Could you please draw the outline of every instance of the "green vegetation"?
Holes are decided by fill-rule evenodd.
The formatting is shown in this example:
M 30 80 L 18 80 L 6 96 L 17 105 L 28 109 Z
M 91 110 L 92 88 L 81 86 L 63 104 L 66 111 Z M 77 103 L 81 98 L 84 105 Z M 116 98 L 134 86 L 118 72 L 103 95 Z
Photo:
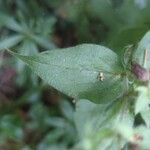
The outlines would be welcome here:
M 0 112 L 0 149 L 5 150 L 111 150 L 150 150 L 150 48 L 150 23 L 149 19 L 150 11 L 150 2 L 147 0 L 47 0 L 8 0 L 4 1 L 0 0 L 0 31 L 1 35 L 0 44 Z

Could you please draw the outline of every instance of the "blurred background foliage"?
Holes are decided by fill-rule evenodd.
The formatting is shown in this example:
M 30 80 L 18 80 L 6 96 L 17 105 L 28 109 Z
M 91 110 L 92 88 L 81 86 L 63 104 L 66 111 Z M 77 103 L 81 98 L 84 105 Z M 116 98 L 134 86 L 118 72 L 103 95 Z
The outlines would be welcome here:
M 30 55 L 47 50 L 51 50 L 58 47 L 67 47 L 82 43 L 95 43 L 107 46 L 121 55 L 125 47 L 137 43 L 142 36 L 150 29 L 150 22 L 149 18 L 150 12 L 150 0 L 0 0 L 0 49 L 10 48 L 22 54 Z M 43 150 L 65 150 L 71 148 L 78 139 L 75 126 L 73 121 L 74 101 L 61 93 L 50 87 L 45 83 L 44 83 L 35 75 L 21 62 L 10 56 L 9 54 L 2 51 L 0 54 L 0 150 L 28 150 L 32 149 Z

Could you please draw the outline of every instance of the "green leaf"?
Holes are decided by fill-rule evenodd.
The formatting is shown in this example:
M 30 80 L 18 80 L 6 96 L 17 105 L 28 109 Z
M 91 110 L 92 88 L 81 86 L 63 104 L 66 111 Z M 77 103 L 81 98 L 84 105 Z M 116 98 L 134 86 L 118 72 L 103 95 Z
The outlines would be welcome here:
M 143 66 L 145 67 L 143 68 L 150 69 L 150 58 L 149 60 L 150 52 L 150 30 L 149 33 L 148 31 L 139 43 L 137 48 L 134 53 L 133 60 L 134 61 Z M 145 50 L 147 51 L 147 55 L 145 58 L 144 54 L 145 56 Z M 144 65 L 144 61 L 146 62 Z M 144 60 L 145 59 L 147 60 Z
M 147 127 L 150 128 L 150 110 L 145 111 L 141 112 L 141 115 L 145 122 Z
M 139 95 L 136 102 L 135 107 L 135 114 L 139 113 L 143 111 L 147 111 L 150 110 L 149 106 L 150 102 L 150 98 L 148 94 L 149 90 L 149 88 L 147 87 L 138 87 L 137 91 L 138 90 L 139 91 Z
M 108 116 L 106 115 L 107 105 L 101 104 L 98 105 L 87 100 L 81 99 L 83 100 L 79 100 L 76 105 L 75 119 L 75 123 L 80 137 L 83 137 L 87 135 L 85 134 L 90 134 L 85 132 L 91 132 L 96 133 L 96 131 L 103 125 L 107 125 L 103 123 L 108 120 L 107 119 Z
M 46 38 L 45 37 L 41 37 L 36 35 L 31 35 L 31 38 L 34 40 L 36 40 L 34 41 L 42 47 L 48 49 L 54 49 L 56 46 Z
M 62 112 L 62 113 L 68 120 L 72 121 L 73 119 L 73 115 L 74 109 L 73 111 L 73 106 L 71 106 L 71 104 L 66 100 L 62 100 L 60 104 L 60 108 Z
M 11 17 L 13 16 L 9 16 L 5 14 L 4 15 L 1 11 L 0 13 L 0 20 L 2 23 L 1 24 L 14 31 L 18 32 L 22 32 L 23 30 L 22 26 L 19 24 L 18 23 L 14 18 Z
M 36 45 L 36 44 L 29 40 L 24 40 L 18 50 L 20 53 L 20 54 L 27 55 L 32 55 L 38 53 L 38 49 Z M 16 65 L 18 72 L 20 72 L 25 71 L 24 67 L 25 65 L 22 61 L 18 61 L 17 63 L 17 67 Z
M 108 101 L 112 101 L 122 96 L 125 91 L 125 80 L 122 74 L 123 72 L 122 66 L 121 66 L 117 56 L 114 52 L 109 49 L 102 46 L 95 45 L 89 44 L 85 44 L 77 46 L 60 50 L 49 51 L 32 56 L 26 56 L 11 52 L 15 56 L 27 63 L 32 70 L 44 80 L 51 85 L 51 86 L 68 95 L 71 97 L 78 99 L 79 98 L 86 98 L 91 100 L 97 103 L 107 103 Z M 99 74 L 101 73 L 104 79 L 100 79 Z
M 4 39 L 1 41 L 0 42 L 0 50 L 7 49 L 5 48 L 10 48 L 18 44 L 23 38 L 23 36 L 19 35 L 14 35 L 9 37 L 8 37 Z
M 17 84 L 19 84 L 19 86 L 23 86 L 21 85 L 25 86 L 25 84 L 29 84 L 27 82 L 27 79 L 28 81 L 30 77 L 31 79 L 31 84 L 36 85 L 37 85 L 38 81 L 37 83 L 38 77 L 34 74 L 29 73 L 32 71 L 25 65 L 26 64 L 22 61 L 17 61 L 16 64 L 16 69 L 18 73 L 19 74 L 20 74 L 17 78 Z M 27 39 L 24 39 L 22 43 L 20 45 L 17 51 L 21 52 L 20 53 L 20 54 L 27 55 L 31 55 L 36 54 L 38 53 L 38 49 L 36 44 L 32 41 Z
M 135 104 L 135 114 L 140 113 L 141 113 L 141 115 L 145 122 L 148 128 L 149 126 L 150 128 L 150 106 L 149 108 L 150 102 L 150 94 L 149 90 L 150 92 L 150 88 L 149 86 L 147 87 L 141 86 L 143 87 L 138 87 L 138 89 L 137 89 L 139 93 L 138 97 Z
M 75 121 L 78 131 L 81 135 L 79 136 L 84 136 L 85 133 L 83 132 L 88 132 L 91 130 L 93 135 L 95 133 L 100 129 L 105 128 L 113 128 L 118 125 L 119 122 L 125 123 L 131 126 L 133 125 L 133 119 L 131 114 L 130 114 L 128 109 L 126 110 L 123 109 L 129 108 L 126 103 L 127 102 L 119 100 L 112 104 L 95 104 L 87 100 L 81 100 L 77 102 L 76 106 Z
M 118 130 L 118 124 L 123 123 L 128 125 L 131 126 L 133 125 L 133 118 L 128 109 L 126 109 L 130 107 L 128 106 L 125 100 L 119 100 L 111 104 L 95 104 L 87 100 L 81 100 L 77 102 L 76 107 L 77 108 L 75 114 L 75 122 L 80 139 L 82 141 L 79 145 L 79 147 L 85 147 L 81 149 L 85 149 L 90 150 L 96 149 L 95 150 L 99 148 L 92 148 L 95 147 L 101 147 L 101 149 L 108 149 L 112 150 L 113 149 L 118 149 L 115 147 L 119 145 L 122 147 L 124 146 L 125 142 L 124 140 L 123 143 L 121 138 L 118 139 L 117 133 L 118 134 L 117 128 Z M 123 144 L 120 145 L 119 142 L 119 141 Z M 87 148 L 86 144 L 90 146 Z M 116 148 L 111 148 L 114 147 Z
M 20 116 L 15 115 L 11 115 L 12 114 L 8 115 L 4 115 L 4 116 L 0 118 L 0 134 L 1 132 L 0 137 L 0 146 L 5 140 L 7 141 L 8 139 L 12 139 L 21 141 L 23 138 L 23 131 L 21 127 L 22 127 L 22 123 L 19 117 Z
M 62 129 L 56 129 L 51 131 L 42 139 L 42 141 L 38 144 L 37 149 L 40 150 L 45 149 L 49 149 L 52 145 L 54 143 L 58 140 L 61 138 L 59 137 L 62 137 L 64 133 L 64 130 Z

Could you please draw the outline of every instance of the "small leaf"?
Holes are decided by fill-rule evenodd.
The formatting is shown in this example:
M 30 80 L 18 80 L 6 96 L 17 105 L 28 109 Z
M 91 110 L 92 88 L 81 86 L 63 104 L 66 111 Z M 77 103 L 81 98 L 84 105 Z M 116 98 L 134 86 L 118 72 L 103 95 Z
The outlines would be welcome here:
M 27 55 L 32 55 L 38 53 L 38 49 L 35 43 L 34 43 L 29 40 L 24 40 L 18 50 L 20 53 L 20 54 Z M 18 71 L 21 71 L 19 72 L 24 71 L 24 66 L 25 64 L 21 61 L 20 60 L 17 64 L 17 67 Z
M 133 57 L 133 61 L 134 61 L 142 66 L 146 69 L 149 70 L 150 68 L 150 58 L 149 60 L 150 56 L 150 31 L 148 32 L 147 32 L 139 43 L 137 48 L 134 53 Z
M 149 90 L 150 92 L 150 88 L 149 86 L 147 87 L 141 86 L 143 87 L 138 87 L 139 95 L 136 101 L 135 106 L 135 114 L 140 113 L 141 113 L 141 115 L 145 122 L 148 128 L 149 126 L 150 128 L 150 94 Z
M 148 128 L 150 128 L 150 110 L 146 110 L 146 111 L 141 112 L 141 115 L 145 122 Z
M 80 149 L 85 149 L 86 145 L 86 143 L 91 145 L 90 146 L 90 150 L 95 149 L 108 149 L 114 147 L 116 147 L 113 149 L 117 149 L 116 146 L 123 147 L 125 143 L 125 141 L 119 137 L 119 140 L 118 137 L 118 124 L 123 123 L 128 124 L 126 125 L 132 126 L 133 124 L 133 120 L 130 113 L 129 114 L 128 109 L 124 111 L 125 108 L 130 108 L 126 106 L 126 102 L 124 101 L 119 100 L 115 102 L 112 104 L 107 105 L 101 104 L 95 104 L 87 100 L 81 100 L 77 102 L 75 116 L 75 122 L 80 139 L 80 141 L 83 141 L 79 144 L 82 148 Z
M 0 50 L 7 49 L 5 48 L 10 48 L 18 44 L 23 38 L 23 36 L 17 35 L 13 35 L 15 36 L 11 36 L 2 40 L 1 42 L 0 40 Z
M 36 35 L 31 35 L 32 39 L 35 40 L 36 43 L 38 44 L 42 47 L 48 49 L 54 49 L 56 46 L 46 38 L 45 37 L 41 37 Z
M 136 101 L 135 108 L 135 114 L 137 114 L 144 111 L 150 111 L 149 105 L 150 103 L 150 99 L 148 94 L 149 88 L 147 87 L 139 87 L 137 90 L 139 91 L 139 95 Z
M 3 14 L 1 11 L 0 16 L 0 21 L 3 23 L 1 24 L 12 30 L 18 32 L 22 32 L 23 30 L 22 26 L 19 24 L 18 23 L 15 19 L 12 18 L 12 16 L 7 16 L 9 15 Z
M 121 122 L 131 126 L 133 125 L 133 118 L 128 109 L 124 111 L 125 108 L 130 108 L 126 106 L 126 102 L 124 101 L 119 100 L 112 104 L 96 104 L 91 102 L 87 100 L 79 100 L 76 105 L 75 120 L 76 126 L 79 133 L 81 137 L 85 137 L 83 136 L 87 133 L 84 132 L 88 132 L 92 131 L 92 134 L 94 134 L 101 130 L 106 128 L 113 129 L 118 126 L 119 125 L 117 124 Z M 100 133 L 101 135 L 101 132 Z
M 29 69 L 25 64 L 24 62 L 20 60 L 21 61 L 17 61 L 16 63 L 16 67 L 18 74 L 20 74 L 17 78 L 16 82 L 18 82 L 16 83 L 20 85 L 19 86 L 25 85 L 26 84 L 28 79 L 30 78 L 32 79 L 31 83 L 34 85 L 37 85 L 38 81 L 37 83 L 38 77 L 34 74 L 28 73 L 32 71 L 30 70 Z M 36 54 L 38 53 L 38 49 L 36 44 L 32 41 L 27 39 L 24 39 L 22 43 L 20 45 L 17 51 L 21 52 L 20 53 L 20 54 L 27 55 L 31 55 Z
M 107 103 L 108 101 L 112 101 L 123 95 L 125 91 L 125 80 L 122 76 L 123 70 L 121 66 L 117 56 L 114 52 L 109 49 L 102 46 L 95 45 L 89 44 L 85 44 L 74 47 L 68 48 L 65 49 L 49 51 L 32 56 L 26 56 L 11 52 L 15 56 L 27 63 L 32 70 L 44 80 L 48 83 L 53 87 L 66 94 L 74 98 L 86 98 L 98 103 Z M 103 81 L 100 76 L 101 72 L 103 75 Z
M 1 138 L 0 142 L 0 146 L 4 139 L 5 140 L 7 141 L 8 139 L 17 140 L 22 140 L 23 138 L 23 131 L 21 127 L 22 127 L 22 122 L 20 120 L 19 116 L 15 115 L 8 114 L 10 115 L 4 115 L 4 116 L 0 118 L 0 140 Z
M 63 102 L 62 100 L 60 104 L 60 108 L 62 112 L 62 113 L 68 120 L 72 121 L 73 119 L 73 115 L 74 109 L 73 111 L 73 106 L 71 106 L 71 105 L 67 100 L 63 100 Z

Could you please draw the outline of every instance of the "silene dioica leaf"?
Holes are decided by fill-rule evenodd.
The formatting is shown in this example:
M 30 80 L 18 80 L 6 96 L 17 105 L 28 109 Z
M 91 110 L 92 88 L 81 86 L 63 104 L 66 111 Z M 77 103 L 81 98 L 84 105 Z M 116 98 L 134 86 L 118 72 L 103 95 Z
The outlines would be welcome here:
M 46 82 L 61 92 L 73 98 L 77 99 L 82 98 L 89 99 L 94 102 L 99 103 L 107 103 L 108 101 L 112 101 L 118 98 L 124 94 L 125 88 L 125 78 L 123 72 L 123 68 L 117 56 L 114 52 L 109 49 L 102 46 L 91 44 L 83 44 L 78 46 L 50 51 L 43 52 L 33 56 L 26 56 L 22 55 L 12 52 L 11 53 L 23 61 L 39 76 Z

